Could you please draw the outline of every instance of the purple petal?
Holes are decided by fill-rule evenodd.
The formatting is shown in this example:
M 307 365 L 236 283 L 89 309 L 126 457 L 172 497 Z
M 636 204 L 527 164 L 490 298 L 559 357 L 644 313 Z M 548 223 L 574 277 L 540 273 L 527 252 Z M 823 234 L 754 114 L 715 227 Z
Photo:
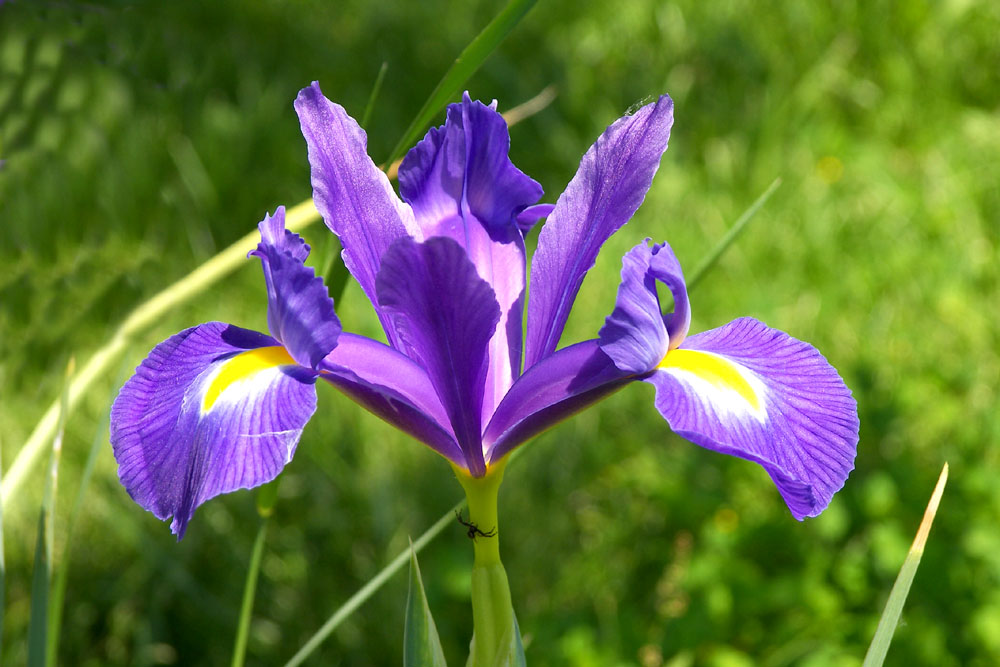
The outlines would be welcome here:
M 484 442 L 489 445 L 488 462 L 495 462 L 532 437 L 619 389 L 636 378 L 617 368 L 609 357 L 600 349 L 596 340 L 589 340 L 562 349 L 547 357 L 526 371 L 515 383 L 496 411 L 484 434 Z
M 519 227 L 523 235 L 527 235 L 538 221 L 549 216 L 554 208 L 554 204 L 544 203 L 527 207 L 519 213 L 516 219 Z
M 501 316 L 489 345 L 490 360 L 482 409 L 483 418 L 487 419 L 520 372 L 522 318 L 526 273 L 526 255 L 518 216 L 528 206 L 535 203 L 542 194 L 541 186 L 514 166 L 508 157 L 509 137 L 506 123 L 493 107 L 471 100 L 466 92 L 461 103 L 449 106 L 445 126 L 431 130 L 407 155 L 399 170 L 400 194 L 411 206 L 424 238 L 443 236 L 451 238 L 466 250 L 480 277 L 491 286 L 501 309 Z
M 703 447 L 757 462 L 767 470 L 796 519 L 818 515 L 843 485 L 854 465 L 859 427 L 856 403 L 838 373 L 815 348 L 751 318 L 741 318 L 717 329 L 695 335 L 667 355 L 659 369 L 645 379 L 656 387 L 656 406 L 676 433 Z
M 400 352 L 380 342 L 345 332 L 340 336 L 338 347 L 323 361 L 321 376 L 375 415 L 426 444 L 458 465 L 464 465 L 465 458 L 453 436 L 447 415 L 426 372 L 418 365 Z
M 395 239 L 417 233 L 411 209 L 397 197 L 386 176 L 368 156 L 366 134 L 341 106 L 324 97 L 316 81 L 311 86 L 300 91 L 295 103 L 303 134 L 307 142 L 315 204 L 327 225 L 341 240 L 345 265 L 378 311 L 375 283 L 382 255 Z M 387 319 L 380 312 L 379 316 L 391 342 L 395 342 L 395 336 Z
M 425 236 L 446 235 L 456 236 L 449 227 L 456 224 L 462 227 L 481 226 L 491 233 L 506 238 L 511 230 L 516 229 L 516 217 L 524 209 L 538 200 L 542 194 L 541 186 L 514 166 L 509 157 L 509 136 L 506 123 L 494 107 L 472 100 L 465 92 L 462 103 L 449 105 L 445 125 L 431 130 L 406 156 L 399 169 L 400 195 L 411 205 L 415 217 Z
M 315 275 L 314 270 L 302 264 L 309 253 L 309 246 L 297 235 L 284 229 L 284 207 L 279 207 L 273 216 L 268 215 L 259 225 L 262 241 L 250 255 L 260 257 L 268 293 L 268 326 L 273 336 L 282 343 L 298 364 L 315 369 L 326 355 L 336 346 L 342 328 L 334 310 L 334 304 L 321 278 Z
M 134 500 L 161 520 L 173 516 L 171 530 L 181 539 L 196 508 L 209 498 L 241 488 L 251 488 L 272 480 L 291 459 L 305 423 L 316 409 L 315 375 L 295 364 L 287 352 L 268 336 L 216 321 L 185 330 L 156 346 L 122 388 L 112 407 L 110 431 L 121 482 Z
M 619 369 L 638 374 L 648 372 L 657 366 L 670 349 L 678 347 L 686 336 L 690 321 L 690 311 L 682 270 L 670 246 L 665 243 L 648 247 L 648 239 L 628 252 L 624 257 L 615 309 L 607 319 L 599 334 L 600 345 L 603 351 L 611 357 Z M 674 300 L 674 311 L 664 319 L 656 288 L 656 280 L 665 283 L 670 290 Z
M 453 431 L 466 459 L 465 465 L 473 476 L 486 474 L 481 439 L 481 410 L 487 366 L 487 347 L 500 317 L 500 310 L 489 284 L 481 279 L 461 246 L 449 238 L 436 237 L 420 244 L 409 238 L 400 239 L 385 254 L 377 280 L 377 291 L 380 304 L 391 317 L 406 354 L 424 367 L 448 415 Z
M 673 118 L 673 102 L 665 94 L 655 103 L 644 106 L 633 115 L 623 117 L 610 126 L 584 156 L 576 174 L 557 202 L 541 231 L 531 270 L 531 293 L 528 311 L 525 369 L 555 350 L 574 300 L 586 273 L 593 265 L 602 244 L 631 218 L 642 202 L 667 146 Z

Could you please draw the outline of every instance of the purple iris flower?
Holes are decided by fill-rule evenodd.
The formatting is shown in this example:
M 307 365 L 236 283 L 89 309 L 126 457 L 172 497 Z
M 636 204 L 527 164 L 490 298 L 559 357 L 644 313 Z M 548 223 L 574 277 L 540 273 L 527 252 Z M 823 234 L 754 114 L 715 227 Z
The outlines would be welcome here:
M 342 107 L 326 99 L 316 83 L 300 92 L 295 105 L 307 143 L 316 207 L 342 244 L 344 263 L 372 302 L 389 344 L 342 331 L 324 285 L 303 262 L 310 249 L 298 236 L 285 230 L 283 208 L 263 220 L 258 250 L 267 284 L 269 336 L 216 322 L 193 327 L 159 344 L 124 386 L 113 407 L 111 433 L 121 480 L 133 499 L 163 520 L 173 515 L 172 531 L 181 537 L 197 506 L 214 495 L 271 481 L 292 457 L 302 429 L 315 410 L 315 381 L 323 379 L 378 416 L 439 452 L 461 472 L 481 478 L 529 438 L 636 379 L 656 387 L 656 406 L 675 432 L 704 447 L 754 461 L 766 468 L 796 519 L 821 513 L 853 467 L 859 431 L 856 404 L 840 377 L 816 349 L 747 317 L 686 339 L 690 316 L 683 272 L 669 247 L 642 242 L 625 255 L 616 305 L 597 338 L 556 350 L 572 304 L 604 241 L 632 217 L 644 198 L 668 144 L 674 104 L 667 95 L 612 124 L 584 156 L 576 174 L 555 205 L 538 204 L 543 188 L 510 163 L 508 126 L 494 108 L 469 98 L 448 107 L 445 125 L 431 130 L 406 156 L 399 170 L 399 196 L 367 154 L 365 133 Z M 526 298 L 528 266 L 524 237 L 538 219 L 546 217 L 530 267 L 531 298 Z M 655 283 L 664 283 L 673 295 L 674 311 L 663 317 Z

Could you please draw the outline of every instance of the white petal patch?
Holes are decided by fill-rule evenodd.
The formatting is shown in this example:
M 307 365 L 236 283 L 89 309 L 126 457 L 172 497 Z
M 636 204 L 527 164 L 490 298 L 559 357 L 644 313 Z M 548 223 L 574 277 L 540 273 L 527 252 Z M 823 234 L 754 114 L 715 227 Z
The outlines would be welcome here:
M 767 389 L 763 382 L 748 369 L 722 356 L 708 352 L 676 348 L 668 353 L 658 367 L 660 371 L 670 375 L 683 383 L 709 406 L 723 414 L 739 417 L 750 416 L 763 425 L 767 420 L 766 401 Z

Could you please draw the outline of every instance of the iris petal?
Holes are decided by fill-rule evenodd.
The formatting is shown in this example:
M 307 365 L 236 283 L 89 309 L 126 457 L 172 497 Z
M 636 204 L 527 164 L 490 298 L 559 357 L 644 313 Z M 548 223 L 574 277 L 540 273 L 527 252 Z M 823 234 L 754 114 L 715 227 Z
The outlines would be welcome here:
M 680 345 L 687 333 L 690 321 L 690 311 L 684 279 L 679 263 L 670 247 L 665 243 L 648 247 L 648 238 L 624 255 L 620 284 L 614 309 L 599 333 L 601 347 L 615 362 L 620 369 L 638 374 L 647 372 L 655 367 L 670 350 Z M 674 301 L 674 311 L 664 319 L 656 288 L 656 281 L 664 282 L 670 290 Z
M 532 261 L 527 326 L 525 369 L 555 350 L 577 293 L 587 272 L 593 265 L 603 243 L 631 218 L 642 202 L 667 146 L 673 119 L 673 102 L 665 94 L 656 102 L 642 107 L 634 115 L 622 117 L 610 126 L 584 156 L 577 172 L 559 199 L 539 235 L 538 246 Z
M 272 480 L 291 459 L 302 430 L 316 408 L 315 375 L 293 363 L 270 336 L 213 321 L 184 331 L 157 345 L 120 391 L 111 410 L 111 440 L 123 485 L 135 501 L 162 520 L 172 516 L 171 530 L 181 539 L 196 508 L 209 498 L 238 489 L 254 487 Z
M 819 514 L 843 485 L 854 466 L 859 427 L 856 403 L 838 373 L 815 348 L 751 318 L 740 318 L 725 326 L 687 338 L 680 348 L 667 354 L 661 366 L 645 379 L 656 387 L 656 406 L 675 432 L 703 447 L 759 463 L 770 474 L 794 517 L 801 519 Z
M 630 373 L 618 369 L 613 362 L 600 348 L 597 340 L 590 340 L 566 347 L 550 355 L 526 371 L 515 383 L 496 411 L 484 434 L 484 441 L 489 444 L 488 461 L 495 462 L 532 437 L 621 388 L 635 379 Z
M 355 120 L 340 106 L 324 97 L 317 82 L 300 92 L 294 104 L 307 143 L 315 204 L 327 225 L 342 241 L 344 264 L 357 280 L 377 311 L 390 342 L 397 342 L 389 320 L 380 311 L 375 291 L 375 281 L 382 255 L 398 237 L 418 234 L 410 207 L 399 200 L 386 176 L 367 155 L 367 136 Z
M 447 414 L 436 394 L 433 384 L 422 367 L 398 351 L 380 342 L 345 332 L 340 338 L 338 345 L 324 361 L 321 376 L 372 413 L 431 447 L 457 464 L 464 465 L 464 456 L 453 435 Z
M 431 130 L 405 157 L 399 169 L 400 194 L 412 208 L 423 237 L 447 236 L 464 248 L 480 277 L 491 286 L 502 311 L 490 344 L 490 360 L 482 409 L 482 418 L 487 420 L 520 371 L 522 318 L 526 276 L 526 254 L 518 215 L 542 196 L 541 186 L 514 166 L 508 157 L 509 137 L 506 123 L 495 108 L 470 99 L 466 92 L 461 103 L 449 105 L 445 125 Z
M 297 235 L 284 229 L 284 207 L 279 207 L 273 216 L 268 215 L 259 225 L 262 241 L 250 255 L 261 259 L 268 295 L 268 325 L 271 332 L 287 349 L 297 363 L 306 367 L 316 369 L 323 358 L 336 346 L 342 328 L 334 310 L 334 305 L 321 278 L 315 275 L 313 269 L 302 264 L 309 254 L 309 246 Z
M 448 415 L 456 438 L 464 453 L 468 470 L 476 477 L 486 473 L 481 440 L 481 410 L 487 366 L 487 347 L 500 317 L 500 309 L 488 283 L 481 279 L 461 246 L 450 238 L 434 237 L 421 244 L 408 237 L 397 241 L 384 256 L 377 280 L 377 290 L 381 306 L 391 315 L 405 353 L 424 367 Z

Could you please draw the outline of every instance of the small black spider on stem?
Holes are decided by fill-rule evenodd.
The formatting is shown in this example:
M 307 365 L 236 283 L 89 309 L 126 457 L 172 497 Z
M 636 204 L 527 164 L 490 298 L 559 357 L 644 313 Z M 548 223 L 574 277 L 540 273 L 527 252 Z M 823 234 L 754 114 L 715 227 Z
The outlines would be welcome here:
M 475 541 L 476 537 L 479 536 L 487 538 L 494 537 L 497 533 L 496 528 L 494 527 L 485 532 L 478 527 L 474 522 L 464 520 L 460 510 L 456 510 L 455 514 L 458 522 L 467 528 L 467 537 Z

